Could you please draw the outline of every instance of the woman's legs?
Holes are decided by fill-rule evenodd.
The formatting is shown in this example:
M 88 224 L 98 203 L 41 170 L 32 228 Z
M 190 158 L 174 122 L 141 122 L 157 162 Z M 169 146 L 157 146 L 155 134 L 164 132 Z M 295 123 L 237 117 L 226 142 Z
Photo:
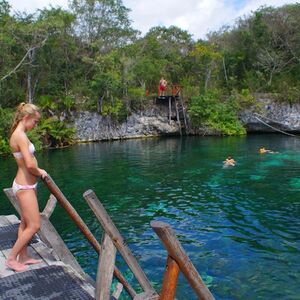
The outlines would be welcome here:
M 28 243 L 36 232 L 40 229 L 40 217 L 36 193 L 34 189 L 30 189 L 28 190 L 22 190 L 18 191 L 17 196 L 19 203 L 21 211 L 21 222 L 22 226 L 20 226 L 18 238 L 16 242 L 11 251 L 7 260 L 7 266 L 16 271 L 23 271 L 27 269 L 24 262 L 17 262 L 17 255 L 25 255 L 26 258 L 28 258 L 26 251 L 26 248 Z M 20 259 L 25 258 L 21 256 Z
M 41 260 L 37 260 L 30 257 L 29 257 L 27 249 L 27 243 L 22 249 L 19 254 L 18 257 L 18 261 L 23 264 L 35 264 L 40 263 L 43 261 Z M 25 221 L 21 216 L 21 224 L 20 222 L 18 233 L 18 237 L 20 237 L 21 236 L 23 232 L 26 227 Z

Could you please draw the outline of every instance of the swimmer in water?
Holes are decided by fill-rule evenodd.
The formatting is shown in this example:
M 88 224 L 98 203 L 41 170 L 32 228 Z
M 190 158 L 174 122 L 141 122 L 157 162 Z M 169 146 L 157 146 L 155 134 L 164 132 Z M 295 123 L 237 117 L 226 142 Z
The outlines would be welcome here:
M 223 162 L 224 166 L 235 166 L 236 162 L 233 158 L 229 157 L 224 161 Z
M 259 150 L 260 155 L 261 154 L 270 153 L 276 153 L 272 151 L 264 148 L 265 147 L 261 147 Z

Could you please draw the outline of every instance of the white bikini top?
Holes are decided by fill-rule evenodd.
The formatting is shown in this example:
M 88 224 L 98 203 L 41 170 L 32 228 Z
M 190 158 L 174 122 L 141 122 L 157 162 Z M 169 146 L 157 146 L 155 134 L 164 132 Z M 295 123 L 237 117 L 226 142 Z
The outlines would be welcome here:
M 29 145 L 29 152 L 32 154 L 34 154 L 35 150 L 35 146 L 31 143 Z M 13 152 L 13 156 L 16 158 L 23 158 L 23 156 L 21 152 Z

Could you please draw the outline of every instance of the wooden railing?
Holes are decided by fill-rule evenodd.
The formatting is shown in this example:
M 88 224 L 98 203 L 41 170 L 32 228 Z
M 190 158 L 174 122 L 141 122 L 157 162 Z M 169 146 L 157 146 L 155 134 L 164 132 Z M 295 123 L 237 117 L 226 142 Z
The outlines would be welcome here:
M 193 264 L 185 252 L 177 238 L 176 235 L 170 226 L 164 222 L 152 221 L 151 226 L 155 232 L 159 237 L 167 250 L 168 254 L 167 260 L 166 271 L 164 276 L 162 288 L 159 300 L 169 300 L 174 299 L 176 291 L 177 282 L 179 271 L 181 271 L 196 294 L 199 299 L 211 300 L 215 298 L 214 297 L 204 283 L 201 277 L 197 271 Z
M 110 299 L 110 293 L 113 276 L 120 282 L 132 299 L 137 300 L 168 300 L 175 299 L 176 290 L 179 272 L 181 271 L 199 299 L 208 300 L 215 299 L 205 285 L 196 269 L 188 257 L 170 226 L 167 223 L 152 221 L 151 226 L 161 240 L 168 252 L 166 268 L 160 296 L 154 289 L 124 240 L 105 209 L 96 195 L 91 189 L 82 194 L 103 228 L 103 233 L 101 245 L 97 241 L 87 226 L 67 199 L 49 175 L 43 180 L 51 195 L 44 210 L 41 214 L 42 225 L 39 234 L 42 240 L 52 247 L 62 261 L 69 264 L 83 276 L 88 280 L 93 281 L 84 272 L 64 243 L 49 220 L 57 201 L 66 211 L 83 234 L 93 247 L 99 254 L 98 268 L 95 289 L 95 299 L 100 300 L 106 300 Z M 115 266 L 116 254 L 118 250 L 144 291 L 138 294 Z M 16 198 L 11 189 L 3 190 L 18 212 L 20 211 Z M 114 294 L 119 296 L 120 292 L 120 287 Z

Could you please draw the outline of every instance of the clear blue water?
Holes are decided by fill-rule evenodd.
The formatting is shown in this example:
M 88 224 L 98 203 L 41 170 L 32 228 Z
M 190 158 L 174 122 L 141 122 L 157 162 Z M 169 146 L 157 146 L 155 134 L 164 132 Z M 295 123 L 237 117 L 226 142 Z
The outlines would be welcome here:
M 99 241 L 101 240 L 101 228 L 81 195 L 88 189 L 93 189 L 101 200 L 156 289 L 160 289 L 167 253 L 149 225 L 151 220 L 160 220 L 171 224 L 183 246 L 216 299 L 300 299 L 300 175 L 300 139 L 278 135 L 250 135 L 246 137 L 195 137 L 133 140 L 83 144 L 60 150 L 54 150 L 37 154 L 40 165 L 46 169 L 91 229 Z M 57 207 L 51 220 L 86 272 L 95 277 L 97 265 L 97 257 L 94 251 L 75 227 L 61 208 Z M 10 186 L 16 171 L 15 163 L 12 158 L 1 158 L 0 167 L 0 188 Z M 177 299 L 196 299 L 184 278 L 180 277 L 177 292 Z M 2 193 L 0 205 L 0 213 L 5 215 L 15 212 Z M 238 162 L 235 168 L 222 168 L 222 161 L 230 154 Z M 46 189 L 40 184 L 39 197 L 42 209 L 48 197 Z M 130 281 L 132 277 L 122 260 L 119 256 L 117 265 Z M 262 146 L 280 153 L 262 155 L 258 154 L 258 149 Z M 126 299 L 124 291 L 122 299 Z

